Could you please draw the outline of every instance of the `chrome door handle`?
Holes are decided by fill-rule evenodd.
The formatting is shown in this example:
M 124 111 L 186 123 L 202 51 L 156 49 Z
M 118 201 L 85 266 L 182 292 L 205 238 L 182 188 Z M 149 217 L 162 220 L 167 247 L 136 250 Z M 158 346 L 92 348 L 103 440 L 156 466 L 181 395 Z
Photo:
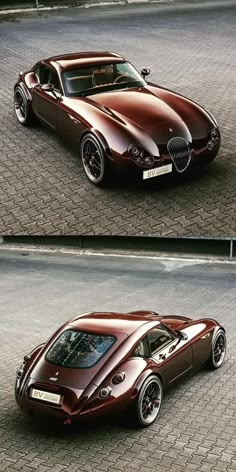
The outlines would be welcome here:
M 76 124 L 80 122 L 75 118 L 75 117 L 70 114 L 68 114 L 69 118 Z

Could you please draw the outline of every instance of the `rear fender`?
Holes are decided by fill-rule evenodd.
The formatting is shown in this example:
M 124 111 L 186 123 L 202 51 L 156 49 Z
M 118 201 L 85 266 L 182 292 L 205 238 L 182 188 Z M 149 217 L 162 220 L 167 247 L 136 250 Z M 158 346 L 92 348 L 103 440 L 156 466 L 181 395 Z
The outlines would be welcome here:
M 134 386 L 133 391 L 132 398 L 138 397 L 137 396 L 145 380 L 151 375 L 155 375 L 160 379 L 163 386 L 164 388 L 165 386 L 165 382 L 161 374 L 159 373 L 153 372 L 153 370 L 149 368 L 144 372 L 141 374 L 136 383 Z
M 144 374 L 144 378 L 146 378 L 145 374 L 148 364 L 147 360 L 134 357 L 122 363 L 121 363 L 104 379 L 100 385 L 90 384 L 84 393 L 84 396 L 88 399 L 83 409 L 84 413 L 89 410 L 95 411 L 107 406 L 113 406 L 116 408 L 118 404 L 121 405 L 128 405 L 131 400 L 137 395 L 138 391 L 135 387 L 137 383 L 137 379 Z M 114 376 L 119 373 L 124 373 L 124 380 L 116 385 L 114 382 Z M 100 398 L 100 391 L 105 388 L 109 388 L 111 391 L 110 395 L 106 398 Z M 147 375 L 153 372 L 149 369 Z
M 15 389 L 17 394 L 22 390 L 28 377 L 29 372 L 31 371 L 32 367 L 40 354 L 45 344 L 44 343 L 39 345 L 35 348 L 29 353 L 29 360 L 27 361 L 23 360 L 23 362 L 20 368 L 17 372 L 20 370 L 24 371 L 23 372 L 21 376 L 21 377 L 16 379 Z

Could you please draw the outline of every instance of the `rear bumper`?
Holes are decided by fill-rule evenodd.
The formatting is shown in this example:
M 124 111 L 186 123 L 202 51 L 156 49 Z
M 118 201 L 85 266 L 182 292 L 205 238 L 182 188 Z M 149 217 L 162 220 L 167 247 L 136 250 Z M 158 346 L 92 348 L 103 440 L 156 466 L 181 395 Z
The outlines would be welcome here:
M 23 388 L 15 392 L 16 401 L 23 412 L 33 415 L 46 417 L 50 416 L 61 421 L 69 420 L 72 422 L 79 421 L 83 418 L 106 416 L 113 416 L 127 410 L 127 409 L 133 401 L 125 394 L 125 398 L 111 396 L 106 399 L 102 400 L 95 394 L 91 396 L 84 391 L 73 389 L 60 388 L 61 394 L 61 400 L 60 404 L 53 404 L 46 401 L 31 398 L 31 388 L 44 388 L 37 383 L 35 384 L 31 379 Z M 46 389 L 52 391 L 48 385 Z

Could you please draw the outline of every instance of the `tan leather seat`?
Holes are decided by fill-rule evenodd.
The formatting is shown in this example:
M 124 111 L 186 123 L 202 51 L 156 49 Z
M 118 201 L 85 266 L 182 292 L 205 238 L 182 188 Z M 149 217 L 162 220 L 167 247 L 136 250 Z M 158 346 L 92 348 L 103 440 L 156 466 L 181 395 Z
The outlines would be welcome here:
M 67 80 L 67 86 L 69 93 L 74 93 L 79 92 L 77 93 L 84 91 L 93 87 L 93 77 L 90 75 L 86 75 L 88 76 L 73 77 Z

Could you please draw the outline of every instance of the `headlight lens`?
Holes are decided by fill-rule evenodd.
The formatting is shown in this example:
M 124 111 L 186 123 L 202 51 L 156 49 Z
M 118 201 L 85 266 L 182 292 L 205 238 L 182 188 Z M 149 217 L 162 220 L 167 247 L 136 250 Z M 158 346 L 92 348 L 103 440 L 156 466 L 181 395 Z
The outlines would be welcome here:
M 150 154 L 147 149 L 146 149 L 140 145 L 133 145 L 135 146 L 130 146 L 129 151 L 129 153 L 133 161 L 139 166 L 147 168 L 152 166 L 154 162 L 154 157 L 151 155 Z

